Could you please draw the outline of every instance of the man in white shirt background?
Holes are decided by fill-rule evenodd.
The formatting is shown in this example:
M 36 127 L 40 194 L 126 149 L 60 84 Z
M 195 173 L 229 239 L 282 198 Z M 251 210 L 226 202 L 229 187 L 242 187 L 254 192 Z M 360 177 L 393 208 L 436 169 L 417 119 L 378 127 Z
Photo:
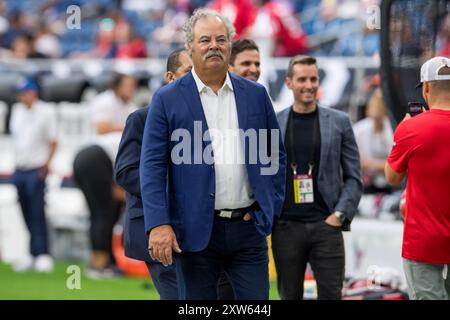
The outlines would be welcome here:
M 14 264 L 14 270 L 19 272 L 33 269 L 39 272 L 51 272 L 53 268 L 53 260 L 49 253 L 47 228 L 44 207 L 45 180 L 49 170 L 49 165 L 55 153 L 57 146 L 56 137 L 57 133 L 55 112 L 49 105 L 38 99 L 38 85 L 33 79 L 25 78 L 19 80 L 16 86 L 17 97 L 18 103 L 13 106 L 10 125 L 15 153 L 15 161 L 16 169 L 13 181 L 17 189 L 19 200 L 26 225 L 30 233 L 30 256 Z

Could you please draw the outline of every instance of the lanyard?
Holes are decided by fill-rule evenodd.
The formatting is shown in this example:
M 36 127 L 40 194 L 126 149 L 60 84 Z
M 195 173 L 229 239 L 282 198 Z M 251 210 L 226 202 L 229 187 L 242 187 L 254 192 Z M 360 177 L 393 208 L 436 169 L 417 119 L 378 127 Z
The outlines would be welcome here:
M 289 122 L 290 146 L 292 158 L 291 168 L 292 168 L 294 176 L 297 175 L 297 169 L 298 165 L 296 161 L 296 153 L 294 139 L 294 113 L 293 108 L 291 108 Z M 315 148 L 317 141 L 318 121 L 319 115 L 319 111 L 316 106 L 316 114 L 314 119 L 313 132 L 313 136 L 311 148 L 310 153 L 310 158 L 308 164 L 309 168 L 308 171 L 308 175 L 311 176 L 314 165 Z

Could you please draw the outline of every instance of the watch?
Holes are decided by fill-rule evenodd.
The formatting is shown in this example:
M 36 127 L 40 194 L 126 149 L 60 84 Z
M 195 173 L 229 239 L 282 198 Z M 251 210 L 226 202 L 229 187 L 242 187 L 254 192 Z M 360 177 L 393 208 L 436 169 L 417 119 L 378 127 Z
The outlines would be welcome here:
M 344 213 L 339 211 L 335 211 L 334 214 L 341 222 L 344 222 L 345 218 L 345 217 Z

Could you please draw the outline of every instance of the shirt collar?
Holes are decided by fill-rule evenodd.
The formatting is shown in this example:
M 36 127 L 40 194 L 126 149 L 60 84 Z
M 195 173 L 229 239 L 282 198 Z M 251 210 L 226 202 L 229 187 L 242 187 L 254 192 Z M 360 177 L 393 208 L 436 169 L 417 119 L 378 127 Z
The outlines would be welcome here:
M 195 71 L 195 69 L 193 66 L 192 71 L 191 71 L 195 82 L 199 93 L 202 93 L 207 87 L 198 76 Z M 227 72 L 225 81 L 221 89 L 227 88 L 231 91 L 233 91 L 233 86 L 228 72 Z

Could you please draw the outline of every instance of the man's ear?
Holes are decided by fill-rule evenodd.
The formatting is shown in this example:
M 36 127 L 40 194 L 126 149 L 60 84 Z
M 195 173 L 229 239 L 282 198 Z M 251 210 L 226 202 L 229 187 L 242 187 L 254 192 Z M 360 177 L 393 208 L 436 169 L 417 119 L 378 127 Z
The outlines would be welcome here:
M 425 91 L 428 95 L 430 91 L 430 87 L 431 87 L 429 82 L 424 82 L 424 85 Z
M 423 84 L 422 90 L 422 94 L 425 101 L 428 103 L 428 98 L 430 95 L 430 93 L 431 87 L 429 82 L 425 81 Z
M 189 57 L 192 59 L 192 48 L 191 44 L 185 44 L 185 50 Z
M 285 78 L 285 83 L 289 90 L 290 89 L 291 91 L 292 87 L 292 79 L 288 77 Z
M 169 83 L 177 79 L 176 78 L 176 77 L 174 73 L 170 71 L 167 71 L 165 75 L 165 79 L 166 83 Z

